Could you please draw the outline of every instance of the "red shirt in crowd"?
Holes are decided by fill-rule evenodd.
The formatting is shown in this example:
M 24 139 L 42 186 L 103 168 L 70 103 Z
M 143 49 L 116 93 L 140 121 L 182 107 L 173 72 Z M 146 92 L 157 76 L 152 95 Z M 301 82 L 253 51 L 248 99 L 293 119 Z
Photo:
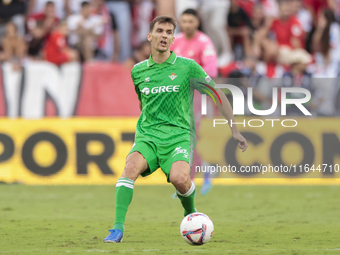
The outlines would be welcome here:
M 35 28 L 37 22 L 44 22 L 46 18 L 46 15 L 43 13 L 40 13 L 32 15 L 28 18 L 27 25 L 28 29 L 31 30 Z M 59 21 L 60 20 L 56 17 L 54 17 L 52 28 L 51 30 L 58 25 Z M 50 31 L 46 34 L 48 35 L 51 31 Z
M 291 41 L 294 37 L 295 38 L 299 39 L 302 49 L 304 46 L 304 39 L 303 30 L 300 23 L 299 22 L 295 16 L 292 16 L 286 20 L 277 19 L 273 21 L 272 27 L 271 28 L 271 32 L 275 35 L 276 39 L 276 40 L 280 46 L 286 46 L 293 47 L 292 43 L 291 45 Z
M 237 5 L 243 9 L 247 14 L 250 17 L 252 17 L 253 10 L 255 3 L 255 1 L 253 0 L 237 0 Z
M 306 7 L 312 7 L 312 9 L 313 9 L 316 16 L 317 16 L 319 11 L 323 9 L 326 9 L 328 6 L 327 0 L 303 0 L 304 3 Z
M 67 46 L 66 37 L 58 31 L 54 31 L 46 41 L 44 51 L 44 55 L 46 60 L 53 63 L 57 65 L 60 65 L 69 61 L 69 59 L 67 55 L 63 50 L 67 48 Z

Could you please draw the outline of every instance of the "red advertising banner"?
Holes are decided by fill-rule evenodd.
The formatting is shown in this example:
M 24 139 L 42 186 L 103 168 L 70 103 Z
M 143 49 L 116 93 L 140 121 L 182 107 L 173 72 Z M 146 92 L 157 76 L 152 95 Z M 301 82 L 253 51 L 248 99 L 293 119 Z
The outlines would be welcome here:
M 137 96 L 135 92 L 129 69 L 117 64 L 102 62 L 95 62 L 82 65 L 75 63 L 69 63 L 58 67 L 48 62 L 42 61 L 28 61 L 22 70 L 18 71 L 14 70 L 9 63 L 5 63 L 1 66 L 0 77 L 0 116 L 7 116 L 12 118 L 21 117 L 34 119 L 49 116 L 71 117 L 72 116 L 139 116 L 140 113 Z

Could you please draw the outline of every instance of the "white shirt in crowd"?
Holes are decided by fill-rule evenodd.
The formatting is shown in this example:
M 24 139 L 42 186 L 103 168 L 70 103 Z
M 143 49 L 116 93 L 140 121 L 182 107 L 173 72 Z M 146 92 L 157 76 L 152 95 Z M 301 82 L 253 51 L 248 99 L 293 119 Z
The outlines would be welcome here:
M 90 28 L 95 35 L 100 35 L 103 33 L 104 29 L 102 19 L 102 17 L 98 15 L 92 15 L 88 18 L 86 19 L 85 20 L 81 14 L 72 14 L 67 20 L 68 27 L 70 31 L 69 42 L 72 46 L 78 43 L 80 39 L 75 31 L 78 27 L 80 23 L 83 28 L 89 30 Z

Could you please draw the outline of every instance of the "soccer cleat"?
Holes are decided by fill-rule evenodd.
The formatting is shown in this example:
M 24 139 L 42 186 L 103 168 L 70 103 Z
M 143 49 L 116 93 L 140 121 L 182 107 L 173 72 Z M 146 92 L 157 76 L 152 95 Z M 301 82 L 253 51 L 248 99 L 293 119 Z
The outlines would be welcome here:
M 117 229 L 113 229 L 109 230 L 110 232 L 110 234 L 104 239 L 104 243 L 117 243 L 122 242 L 123 234 L 121 230 Z
M 208 192 L 211 190 L 212 186 L 212 182 L 211 179 L 206 179 L 204 182 L 200 191 L 201 195 L 205 195 L 209 193 Z

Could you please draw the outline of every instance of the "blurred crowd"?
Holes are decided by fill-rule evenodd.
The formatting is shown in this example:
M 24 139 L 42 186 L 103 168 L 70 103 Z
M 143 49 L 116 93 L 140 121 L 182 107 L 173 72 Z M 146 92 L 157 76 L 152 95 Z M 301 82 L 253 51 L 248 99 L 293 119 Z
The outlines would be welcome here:
M 182 13 L 188 9 L 197 11 L 199 22 L 199 29 L 211 39 L 217 54 L 218 76 L 228 79 L 239 79 L 239 86 L 246 91 L 249 86 L 257 90 L 254 94 L 260 108 L 270 106 L 271 88 L 262 78 L 281 78 L 279 86 L 304 87 L 312 93 L 314 101 L 309 104 L 311 110 L 317 110 L 317 115 L 336 115 L 338 84 L 330 78 L 339 78 L 340 65 L 340 0 L 0 0 L 0 61 L 13 63 L 13 69 L 20 69 L 27 59 L 34 60 L 45 60 L 58 65 L 74 61 L 86 62 L 96 60 L 118 62 L 130 68 L 135 64 L 149 57 L 151 49 L 146 39 L 150 21 L 158 15 L 171 15 L 178 19 L 180 24 L 175 33 L 180 33 Z M 324 82 L 326 77 L 330 82 Z

